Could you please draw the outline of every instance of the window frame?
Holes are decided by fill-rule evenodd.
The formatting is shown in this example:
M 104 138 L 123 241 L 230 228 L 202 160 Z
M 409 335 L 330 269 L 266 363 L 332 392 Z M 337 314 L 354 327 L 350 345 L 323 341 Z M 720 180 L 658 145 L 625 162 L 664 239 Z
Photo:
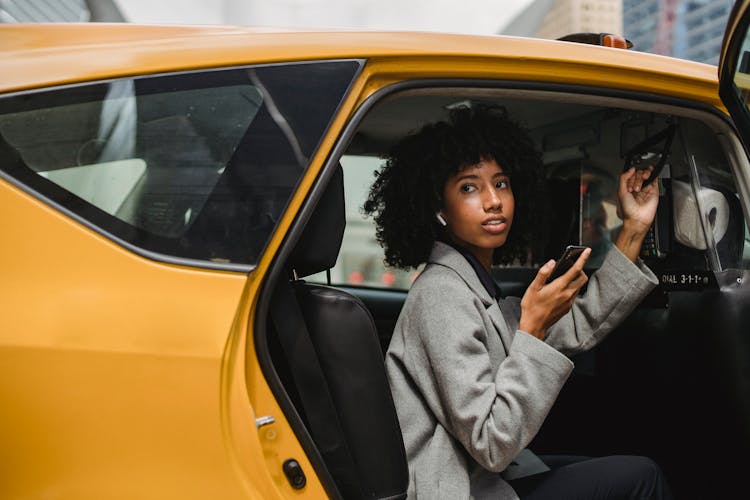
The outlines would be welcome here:
M 165 77 L 175 77 L 229 71 L 290 66 L 313 65 L 342 62 L 349 62 L 357 65 L 336 106 L 332 111 L 329 118 L 309 156 L 307 165 L 291 187 L 292 193 L 297 191 L 311 161 L 319 151 L 320 147 L 330 130 L 331 125 L 339 114 L 344 103 L 361 74 L 366 60 L 355 58 L 307 60 L 291 60 L 275 63 L 248 64 L 149 74 L 134 74 L 98 80 L 90 80 L 76 83 L 33 88 L 19 91 L 0 94 L 2 100 L 37 94 L 49 93 L 97 85 L 106 85 L 116 81 L 146 79 L 150 80 Z M 178 256 L 147 249 L 130 242 L 108 230 L 95 222 L 56 201 L 46 194 L 0 169 L 0 179 L 49 206 L 58 212 L 100 235 L 132 252 L 148 259 L 169 264 L 205 269 L 246 273 L 253 271 L 264 254 L 268 244 L 278 229 L 278 225 L 269 233 L 254 263 L 228 263 Z M 289 196 L 281 212 L 278 219 L 288 210 L 292 196 Z

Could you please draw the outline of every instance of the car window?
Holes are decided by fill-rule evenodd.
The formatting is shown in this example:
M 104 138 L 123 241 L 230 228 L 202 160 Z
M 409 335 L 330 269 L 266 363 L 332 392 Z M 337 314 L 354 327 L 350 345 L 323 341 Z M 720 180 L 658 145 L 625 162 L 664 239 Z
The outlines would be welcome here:
M 710 270 L 713 252 L 721 269 L 747 265 L 750 252 L 742 209 L 726 155 L 714 129 L 699 119 L 679 115 L 679 108 L 665 107 L 661 112 L 639 108 L 637 102 L 610 104 L 604 99 L 524 93 L 522 98 L 504 96 L 512 92 L 499 90 L 496 98 L 486 89 L 473 96 L 470 89 L 412 91 L 390 97 L 375 106 L 363 120 L 341 162 L 344 168 L 347 225 L 338 262 L 331 272 L 331 284 L 407 289 L 420 270 L 398 270 L 385 267 L 383 249 L 377 244 L 373 219 L 364 217 L 361 210 L 374 176 L 391 146 L 403 136 L 445 115 L 455 103 L 489 102 L 506 107 L 508 113 L 527 129 L 542 157 L 546 191 L 547 218 L 543 226 L 534 229 L 534 244 L 526 261 L 493 268 L 493 274 L 500 283 L 504 294 L 518 294 L 544 261 L 558 258 L 566 245 L 582 244 L 593 248 L 587 266 L 591 270 L 598 268 L 616 239 L 622 224 L 617 208 L 618 177 L 637 151 L 641 168 L 665 158 L 660 176 L 660 214 L 657 219 L 661 235 L 658 249 L 644 249 L 644 256 L 653 269 Z M 684 205 L 683 187 L 694 189 L 693 179 L 698 179 L 697 185 L 727 198 L 727 210 L 711 205 L 704 207 L 712 224 L 728 222 L 729 228 L 717 242 L 718 250 L 705 246 L 697 203 Z M 313 280 L 326 282 L 326 275 L 319 274 Z M 690 167 L 693 156 L 697 164 L 695 172 Z M 665 154 L 666 137 L 670 138 Z
M 241 68 L 119 80 L 15 95 L 0 99 L 0 168 L 2 172 L 96 229 L 130 247 L 156 257 L 174 258 L 212 267 L 255 264 L 360 64 L 354 60 Z

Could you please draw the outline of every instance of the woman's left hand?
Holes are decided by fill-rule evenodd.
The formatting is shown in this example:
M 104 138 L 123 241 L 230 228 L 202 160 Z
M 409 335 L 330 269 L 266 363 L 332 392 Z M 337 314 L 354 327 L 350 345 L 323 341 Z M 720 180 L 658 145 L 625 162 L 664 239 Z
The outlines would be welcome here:
M 658 202 L 658 180 L 654 181 L 643 187 L 643 183 L 653 173 L 653 165 L 643 170 L 637 170 L 633 167 L 620 175 L 618 193 L 620 215 L 623 220 L 623 226 L 638 234 L 645 234 L 654 221 Z

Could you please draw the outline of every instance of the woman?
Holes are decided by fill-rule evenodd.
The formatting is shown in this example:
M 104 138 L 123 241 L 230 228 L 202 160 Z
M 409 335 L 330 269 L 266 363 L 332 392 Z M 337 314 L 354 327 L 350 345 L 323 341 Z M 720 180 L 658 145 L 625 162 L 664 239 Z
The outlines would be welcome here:
M 429 125 L 398 143 L 377 177 L 364 208 L 374 216 L 388 264 L 406 268 L 428 263 L 408 293 L 386 356 L 386 366 L 404 438 L 410 472 L 409 498 L 440 499 L 487 498 L 667 498 L 658 467 L 643 457 L 558 458 L 545 464 L 525 448 L 539 429 L 574 365 L 566 356 L 593 347 L 636 306 L 656 283 L 654 275 L 638 261 L 639 248 L 655 214 L 659 196 L 655 183 L 641 187 L 651 169 L 639 173 L 632 169 L 620 176 L 619 197 L 624 220 L 620 235 L 601 268 L 589 281 L 582 268 L 591 250 L 586 250 L 567 273 L 547 284 L 554 260 L 541 267 L 522 299 L 502 299 L 489 271 L 492 263 L 525 260 L 539 211 L 536 198 L 541 165 L 530 138 L 497 107 L 465 107 L 452 110 L 449 121 Z M 587 292 L 578 299 L 579 290 L 588 281 Z

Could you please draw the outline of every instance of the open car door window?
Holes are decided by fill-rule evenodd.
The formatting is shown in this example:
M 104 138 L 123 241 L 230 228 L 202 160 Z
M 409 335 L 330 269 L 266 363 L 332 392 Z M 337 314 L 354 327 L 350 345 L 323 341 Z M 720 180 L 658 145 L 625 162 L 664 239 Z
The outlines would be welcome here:
M 723 42 L 719 66 L 720 97 L 726 106 L 736 125 L 746 149 L 750 146 L 750 96 L 750 36 L 748 36 L 748 27 L 750 20 L 748 9 L 750 0 L 737 0 L 730 14 Z

